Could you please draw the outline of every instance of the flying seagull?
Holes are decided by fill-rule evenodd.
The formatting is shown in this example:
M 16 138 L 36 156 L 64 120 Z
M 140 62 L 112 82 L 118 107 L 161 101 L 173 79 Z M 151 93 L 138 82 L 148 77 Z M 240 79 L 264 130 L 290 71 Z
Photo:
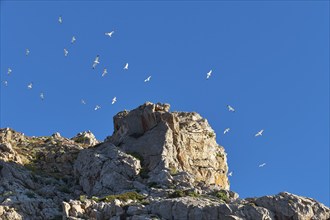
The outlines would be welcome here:
M 207 74 L 206 80 L 207 79 L 209 79 L 211 77 L 212 71 L 211 69 Z
M 59 16 L 58 21 L 61 25 L 62 23 L 62 18 L 63 17 Z
M 99 65 L 99 55 L 97 55 L 93 63 L 93 69 L 95 69 L 97 65 L 98 63 Z
M 112 104 L 114 104 L 117 100 L 115 96 L 112 100 Z
M 75 36 L 73 36 L 71 40 L 71 44 L 73 44 L 76 40 Z
M 81 103 L 85 105 L 86 103 L 84 99 L 81 99 Z
M 64 56 L 67 56 L 69 52 L 68 51 L 65 47 L 64 49 Z
M 8 86 L 8 81 L 7 82 L 6 80 L 2 82 L 5 84 L 3 85 Z
M 105 67 L 102 74 L 102 78 L 103 77 L 108 73 L 106 68 Z
M 230 128 L 226 128 L 223 133 L 224 135 L 230 131 Z
M 112 32 L 107 32 L 104 34 L 110 37 L 112 37 L 112 36 L 114 33 L 114 31 L 110 31 Z
M 128 63 L 126 63 L 124 68 L 122 69 L 128 70 Z
M 145 82 L 149 82 L 151 80 L 151 76 L 150 76 L 143 81 Z
M 40 96 L 41 100 L 44 100 L 44 93 L 42 92 L 41 91 Z
M 94 108 L 95 111 L 101 108 L 99 105 L 95 105 L 97 106 Z
M 228 105 L 227 106 L 228 110 L 232 112 L 235 112 L 235 110 L 232 106 Z
M 29 83 L 27 87 L 29 88 L 27 89 L 32 89 L 33 83 L 31 83 L 33 82 Z
M 228 176 L 232 176 L 233 172 L 231 171 L 232 172 L 228 173 Z
M 28 56 L 30 52 L 30 51 L 27 47 L 26 52 L 26 56 Z
M 264 130 L 263 129 L 261 130 L 255 134 L 255 137 L 262 136 Z
M 10 68 L 9 67 L 7 72 L 9 76 L 12 72 L 12 69 Z
M 267 164 L 265 163 L 263 163 L 259 165 L 259 167 L 263 167 Z

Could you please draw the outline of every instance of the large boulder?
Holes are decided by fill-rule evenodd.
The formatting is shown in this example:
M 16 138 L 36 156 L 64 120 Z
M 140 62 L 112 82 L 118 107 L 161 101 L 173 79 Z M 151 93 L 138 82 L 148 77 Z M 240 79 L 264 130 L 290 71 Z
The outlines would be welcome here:
M 140 170 L 140 161 L 132 156 L 125 153 L 120 149 L 109 143 L 104 143 L 92 148 L 87 149 L 80 152 L 74 164 L 74 169 L 75 175 L 84 192 L 88 195 L 93 196 L 97 196 L 118 193 L 134 188 L 133 183 Z
M 206 120 L 196 113 L 178 112 L 169 112 L 170 105 L 166 104 L 155 104 L 148 102 L 131 111 L 123 111 L 114 116 L 114 132 L 112 136 L 107 138 L 106 141 L 113 143 L 122 149 L 126 152 L 138 155 L 141 159 L 143 168 L 148 172 L 149 178 L 149 182 L 155 182 L 161 184 L 175 183 L 173 177 L 179 175 L 190 175 L 190 180 L 194 186 L 200 183 L 204 185 L 217 185 L 224 189 L 229 189 L 229 184 L 227 176 L 228 171 L 226 154 L 223 147 L 219 146 L 216 142 L 216 137 L 215 133 Z M 174 178 L 179 180 L 184 178 Z
M 74 141 L 78 143 L 83 144 L 89 146 L 93 146 L 99 143 L 99 142 L 91 131 L 84 131 L 79 133 L 75 136 L 71 138 Z

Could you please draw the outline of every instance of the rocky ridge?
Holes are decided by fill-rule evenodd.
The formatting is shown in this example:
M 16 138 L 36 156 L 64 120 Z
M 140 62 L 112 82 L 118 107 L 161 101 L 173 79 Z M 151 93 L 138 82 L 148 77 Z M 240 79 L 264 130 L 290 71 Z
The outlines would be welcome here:
M 237 193 L 231 191 L 227 176 L 228 169 L 225 149 L 215 142 L 215 133 L 206 120 L 196 113 L 178 112 L 169 112 L 169 104 L 154 104 L 148 102 L 131 111 L 123 111 L 114 116 L 114 133 L 103 142 L 98 142 L 90 131 L 80 133 L 70 139 L 62 137 L 58 132 L 48 137 L 29 137 L 8 128 L 0 129 L 0 219 L 134 219 L 236 219 L 273 219 L 279 220 L 294 219 L 301 220 L 310 219 L 325 220 L 330 219 L 330 209 L 317 201 L 285 192 L 276 195 L 257 198 L 240 199 Z

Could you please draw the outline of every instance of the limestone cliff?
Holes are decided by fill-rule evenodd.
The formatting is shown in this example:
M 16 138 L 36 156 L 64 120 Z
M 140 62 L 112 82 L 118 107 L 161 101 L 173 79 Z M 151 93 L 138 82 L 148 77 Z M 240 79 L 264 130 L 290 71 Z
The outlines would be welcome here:
M 8 128 L 0 129 L 0 219 L 14 220 L 19 219 L 110 219 L 114 220 L 125 219 L 135 220 L 150 219 L 195 219 L 256 220 L 260 219 L 283 220 L 330 220 L 330 209 L 317 201 L 285 192 L 272 196 L 266 196 L 258 198 L 240 199 L 237 193 L 230 191 L 227 176 L 226 152 L 215 142 L 215 133 L 206 120 L 196 113 L 176 112 L 169 112 L 169 105 L 146 103 L 131 111 L 123 111 L 114 116 L 114 133 L 103 142 L 98 142 L 90 131 L 80 133 L 70 139 L 63 137 L 58 133 L 45 137 L 30 137 Z
M 118 113 L 114 118 L 114 134 L 106 140 L 118 146 L 125 152 L 137 155 L 143 159 L 143 168 L 150 172 L 150 182 L 154 182 L 162 184 L 170 184 L 178 178 L 172 176 L 185 176 L 189 175 L 190 185 L 202 184 L 204 186 L 217 185 L 224 189 L 229 189 L 229 185 L 227 175 L 228 168 L 224 148 L 217 144 L 215 138 L 215 133 L 206 120 L 196 113 L 178 112 L 169 113 L 169 104 L 158 104 L 146 103 L 129 112 L 125 111 Z

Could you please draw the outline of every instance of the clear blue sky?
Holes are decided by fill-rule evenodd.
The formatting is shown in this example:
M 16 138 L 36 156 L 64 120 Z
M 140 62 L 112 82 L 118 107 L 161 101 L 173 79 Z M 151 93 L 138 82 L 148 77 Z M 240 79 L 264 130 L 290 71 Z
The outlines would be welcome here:
M 134 108 L 146 101 L 170 103 L 173 111 L 196 111 L 206 118 L 217 133 L 217 142 L 224 146 L 228 155 L 229 170 L 234 174 L 230 177 L 231 189 L 239 193 L 242 198 L 273 194 L 284 191 L 315 198 L 329 206 L 329 7 L 329 1 L 283 1 L 185 2 L 106 2 L 102 1 L 48 2 L 35 1 L 27 2 L 1 2 L 1 82 L 8 80 L 8 86 L 1 85 L 1 127 L 10 127 L 31 136 L 47 136 L 57 131 L 69 138 L 81 131 L 90 130 L 101 140 L 113 132 L 112 117 L 121 110 Z M 96 55 L 100 55 L 100 63 L 94 71 L 91 67 Z M 263 137 L 254 138 L 254 134 L 261 129 L 265 130 Z M 235 113 L 227 112 L 227 103 L 237 109 Z M 206 74 L 211 68 L 214 72 L 210 79 L 206 81 Z M 116 30 L 111 39 L 103 33 Z M 225 137 L 222 133 L 227 126 L 232 129 Z M 74 45 L 69 44 L 73 35 L 78 39 Z M 104 66 L 108 69 L 108 75 L 101 77 Z M 150 83 L 144 83 L 144 78 L 152 74 Z M 123 71 L 125 62 L 129 62 L 129 71 Z M 28 82 L 33 82 L 33 90 L 27 90 Z M 41 101 L 39 97 L 40 92 L 44 92 L 45 100 Z M 63 48 L 68 48 L 69 55 L 64 57 Z M 111 101 L 115 95 L 118 101 L 112 106 Z M 7 75 L 7 67 L 12 68 L 12 75 Z M 80 104 L 80 99 L 86 99 L 87 105 Z M 59 24 L 58 18 L 61 14 L 64 23 Z M 262 168 L 257 166 L 264 162 L 268 165 Z M 29 56 L 25 56 L 26 47 L 30 50 Z M 101 109 L 94 111 L 95 105 L 100 105 Z

